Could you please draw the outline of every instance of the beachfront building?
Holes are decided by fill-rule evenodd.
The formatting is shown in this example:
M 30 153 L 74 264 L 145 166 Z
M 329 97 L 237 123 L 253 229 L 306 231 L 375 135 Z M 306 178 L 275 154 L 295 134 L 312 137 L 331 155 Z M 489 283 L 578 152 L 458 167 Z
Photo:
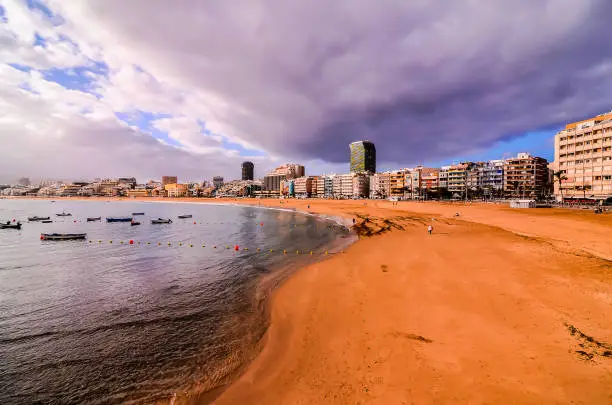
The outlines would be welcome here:
M 403 198 L 406 190 L 405 186 L 406 186 L 406 170 L 398 170 L 389 172 L 389 192 L 388 197 Z
M 384 199 L 389 197 L 390 193 L 390 172 L 385 172 L 383 173 L 377 173 L 373 174 L 370 178 L 370 198 L 375 199 Z
M 549 172 L 547 159 L 533 156 L 528 153 L 520 153 L 514 158 L 506 159 L 504 166 L 504 191 L 507 198 L 531 198 L 536 199 L 545 197 L 548 187 Z
M 265 176 L 264 175 L 263 187 L 263 191 L 269 192 L 265 194 L 276 194 L 276 195 L 280 194 L 281 187 L 281 183 L 287 179 L 287 176 L 284 174 L 279 174 L 271 173 Z
M 161 187 L 163 188 L 168 184 L 177 184 L 178 182 L 178 180 L 177 176 L 162 176 L 161 183 Z
M 126 195 L 127 193 L 127 197 L 134 198 L 147 197 L 151 196 L 151 190 L 146 188 L 138 188 L 127 190 Z
M 164 188 L 164 189 L 167 193 L 168 198 L 169 197 L 187 197 L 188 187 L 189 189 L 188 184 L 180 184 L 174 183 L 172 184 L 166 184 Z
M 449 190 L 448 189 L 448 172 L 450 168 L 450 166 L 443 166 L 440 168 L 438 182 L 439 189 Z
M 214 176 L 213 179 L 213 185 L 215 189 L 218 189 L 223 186 L 224 182 L 224 178 L 221 176 Z
M 483 167 L 481 185 L 483 189 L 484 195 L 493 197 L 501 195 L 504 187 L 504 160 L 498 159 L 500 160 L 491 160 L 485 163 Z
M 410 198 L 425 198 L 433 192 L 437 191 L 439 187 L 439 174 L 440 170 L 436 168 L 429 168 L 418 166 L 410 171 L 410 184 L 407 184 L 408 196 Z
M 352 196 L 359 198 L 368 198 L 369 194 L 370 178 L 369 174 L 361 172 L 363 173 L 354 173 L 352 176 L 352 181 L 353 185 Z
M 312 196 L 313 192 L 313 176 L 303 176 L 305 177 L 300 177 L 294 180 L 294 192 L 296 197 L 301 197 L 308 198 Z
M 74 197 L 78 195 L 81 190 L 87 183 L 75 183 L 71 184 L 63 185 L 61 188 L 59 195 L 65 197 Z
M 471 162 L 467 162 L 449 166 L 447 173 L 448 178 L 447 182 L 447 186 L 448 190 L 454 198 L 460 198 L 466 195 L 467 185 L 467 172 L 472 164 Z
M 333 198 L 349 198 L 353 196 L 353 176 L 350 174 L 340 174 L 334 176 L 332 182 Z
M 330 175 L 323 175 L 318 177 L 317 182 L 317 198 L 329 198 L 333 197 L 333 180 L 336 175 L 332 174 Z
M 566 125 L 565 129 L 555 135 L 555 169 L 563 174 L 562 178 L 554 178 L 554 193 L 557 200 L 561 200 L 562 193 L 564 198 L 583 197 L 598 199 L 603 199 L 612 196 L 612 111 L 584 120 L 572 123 Z M 563 189 L 561 194 L 560 184 Z
M 254 165 L 251 161 L 246 161 L 242 163 L 241 168 L 242 180 L 245 181 L 250 181 L 254 180 Z
M 367 140 L 363 141 L 352 142 L 349 146 L 350 152 L 350 173 L 359 173 L 363 172 L 372 174 L 376 172 L 376 149 L 374 143 Z
M 294 179 L 300 177 L 305 177 L 305 168 L 303 165 L 291 163 L 287 163 L 280 166 L 271 171 L 268 175 L 284 175 L 288 179 Z

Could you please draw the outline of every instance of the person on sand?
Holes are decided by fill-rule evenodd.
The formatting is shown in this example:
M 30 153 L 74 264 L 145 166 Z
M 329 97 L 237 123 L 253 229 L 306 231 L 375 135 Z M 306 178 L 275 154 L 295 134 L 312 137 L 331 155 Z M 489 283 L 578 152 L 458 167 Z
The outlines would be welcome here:
M 355 218 L 352 219 L 353 224 L 357 223 L 356 222 Z
M 431 235 L 433 230 L 433 226 L 431 225 L 429 225 L 427 229 L 429 235 Z

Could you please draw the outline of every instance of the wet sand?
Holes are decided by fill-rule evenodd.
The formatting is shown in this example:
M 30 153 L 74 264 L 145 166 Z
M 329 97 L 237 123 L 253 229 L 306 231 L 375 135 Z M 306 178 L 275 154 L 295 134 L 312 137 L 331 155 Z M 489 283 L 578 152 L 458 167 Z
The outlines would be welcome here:
M 263 351 L 240 378 L 218 397 L 214 404 L 419 404 L 436 403 L 607 404 L 612 402 L 612 236 L 612 215 L 595 215 L 590 212 L 553 209 L 512 210 L 501 206 L 401 202 L 395 206 L 387 202 L 316 201 L 291 201 L 282 205 L 302 210 L 349 217 L 370 215 L 366 228 L 375 236 L 365 237 L 341 254 L 299 271 L 276 291 L 271 310 L 271 324 Z M 431 237 L 425 231 L 429 222 L 435 227 Z M 277 206 L 277 199 L 260 202 Z
M 287 200 L 183 200 L 188 201 L 254 204 L 357 219 L 361 239 L 343 253 L 298 271 L 275 292 L 271 308 L 271 323 L 260 354 L 233 384 L 206 397 L 185 399 L 179 403 L 253 404 L 427 404 L 431 403 L 612 404 L 612 214 L 596 215 L 589 211 L 554 209 L 513 210 L 499 205 L 403 202 L 367 201 Z M 431 223 L 435 230 L 427 236 L 426 228 Z

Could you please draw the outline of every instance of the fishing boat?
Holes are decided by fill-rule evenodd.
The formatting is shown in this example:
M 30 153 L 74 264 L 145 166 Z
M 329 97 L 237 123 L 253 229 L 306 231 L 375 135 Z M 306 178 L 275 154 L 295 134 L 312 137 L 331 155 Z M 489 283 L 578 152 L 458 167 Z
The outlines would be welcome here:
M 43 233 L 39 236 L 41 240 L 52 240 L 56 241 L 69 240 L 81 240 L 86 238 L 87 234 L 85 233 L 73 233 L 61 234 L 57 233 L 47 234 Z
M 107 217 L 106 220 L 108 222 L 131 222 L 133 218 L 129 217 Z
M 134 212 L 133 211 L 132 216 L 141 216 L 146 214 L 143 212 Z
M 101 217 L 88 217 L 87 219 L 87 223 L 88 222 L 100 221 L 101 219 Z
M 61 217 L 65 217 L 72 216 L 72 214 L 71 213 L 67 213 L 64 212 L 56 214 L 56 216 Z
M 141 224 L 141 223 L 137 221 L 133 221 L 132 219 L 131 224 L 131 226 L 136 226 Z
M 51 223 L 54 221 L 50 220 L 44 220 L 40 222 L 44 223 Z
M 21 223 L 19 222 L 10 224 L 12 223 L 9 221 L 8 221 L 5 223 L 0 224 L 0 229 L 21 229 Z
M 186 214 L 182 215 L 179 215 L 178 218 L 181 219 L 185 219 L 192 218 L 192 215 L 190 214 Z
M 49 220 L 50 218 L 49 216 L 45 217 L 33 216 L 35 217 L 27 217 L 28 221 L 32 221 L 32 222 L 36 221 L 40 221 Z
M 170 219 L 165 219 L 159 218 L 151 221 L 152 224 L 171 224 L 172 222 L 172 220 Z

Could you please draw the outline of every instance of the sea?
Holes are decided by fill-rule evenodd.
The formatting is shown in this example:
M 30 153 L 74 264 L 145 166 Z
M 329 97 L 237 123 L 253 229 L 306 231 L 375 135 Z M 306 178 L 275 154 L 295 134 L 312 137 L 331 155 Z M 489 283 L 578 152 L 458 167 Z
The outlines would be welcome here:
M 0 229 L 0 404 L 135 404 L 166 403 L 178 393 L 215 393 L 232 381 L 257 354 L 268 325 L 267 302 L 271 291 L 296 269 L 338 253 L 353 240 L 347 229 L 333 220 L 288 210 L 256 207 L 189 203 L 2 199 L 0 203 L 0 221 L 22 221 L 22 230 Z M 41 233 L 87 233 L 87 240 L 47 241 L 40 239 Z M 142 224 L 136 226 L 126 223 L 107 223 L 105 217 L 128 216 L 140 212 L 145 214 L 132 217 Z M 30 216 L 50 216 L 53 223 L 27 222 Z M 172 224 L 152 224 L 151 219 L 171 218 Z M 101 217 L 101 221 L 87 222 L 87 217 Z M 179 219 L 178 215 L 193 215 L 187 219 Z M 73 215 L 59 217 L 58 212 Z

